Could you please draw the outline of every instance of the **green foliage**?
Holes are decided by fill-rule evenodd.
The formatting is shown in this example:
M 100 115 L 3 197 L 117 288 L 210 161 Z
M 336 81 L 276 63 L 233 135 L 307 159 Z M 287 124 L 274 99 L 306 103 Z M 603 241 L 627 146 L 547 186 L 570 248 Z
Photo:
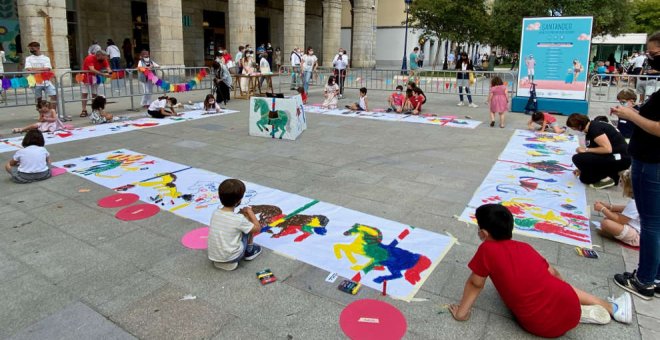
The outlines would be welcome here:
M 466 42 L 475 42 L 480 40 L 487 32 L 484 24 L 487 20 L 487 15 L 485 1 L 478 0 L 467 2 L 451 0 L 415 0 L 410 7 L 410 23 L 411 27 L 420 30 L 429 36 L 435 36 L 441 39 L 449 39 L 453 41 Z
M 640 33 L 646 33 L 651 34 L 660 30 L 660 0 L 636 0 L 632 2 L 632 16 L 633 20 L 631 32 Z
M 632 22 L 632 5 L 626 0 L 613 1 L 591 0 L 537 0 L 533 1 L 523 0 L 494 0 L 489 25 L 488 42 L 494 45 L 501 46 L 514 52 L 519 49 L 522 21 L 523 17 L 546 17 L 553 13 L 563 16 L 594 16 L 593 35 L 610 34 L 615 35 L 626 32 Z M 658 3 L 660 0 L 645 0 L 651 2 Z M 658 12 L 657 5 L 652 12 Z

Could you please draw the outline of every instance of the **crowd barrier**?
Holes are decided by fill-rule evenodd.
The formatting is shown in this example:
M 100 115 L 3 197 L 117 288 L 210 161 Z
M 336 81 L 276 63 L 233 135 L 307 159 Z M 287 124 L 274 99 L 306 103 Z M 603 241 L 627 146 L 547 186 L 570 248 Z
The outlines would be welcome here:
M 43 88 L 49 81 L 55 91 L 59 117 L 64 117 L 66 113 L 66 103 L 81 102 L 84 89 L 90 92 L 88 104 L 91 104 L 91 94 L 93 90 L 109 99 L 116 98 L 131 98 L 131 110 L 136 108 L 134 97 L 140 97 L 151 94 L 155 96 L 165 93 L 180 92 L 195 90 L 206 90 L 211 91 L 213 86 L 213 76 L 211 70 L 207 67 L 179 67 L 175 68 L 155 68 L 150 76 L 137 69 L 127 69 L 115 70 L 110 77 L 92 76 L 87 77 L 88 71 L 68 71 L 62 74 L 58 78 L 51 72 L 6 72 L 1 75 L 2 90 L 0 108 L 6 108 L 24 106 L 33 106 L 36 102 L 36 90 Z M 40 91 L 44 99 L 50 100 L 52 96 Z
M 458 85 L 462 82 L 457 79 L 457 74 L 463 72 L 452 70 L 409 72 L 404 74 L 399 70 L 357 69 L 351 69 L 346 72 L 344 83 L 344 88 L 354 90 L 364 87 L 370 90 L 395 91 L 397 85 L 405 86 L 408 82 L 413 81 L 424 93 L 451 94 L 458 94 Z M 475 96 L 488 96 L 490 88 L 491 79 L 496 76 L 500 77 L 511 93 L 515 93 L 517 86 L 516 78 L 517 74 L 513 71 L 471 71 L 474 77 L 474 81 L 470 85 L 471 94 Z M 281 66 L 278 87 L 279 91 L 291 89 L 302 85 L 302 74 L 299 69 L 288 66 Z M 310 86 L 325 86 L 329 76 L 334 75 L 334 68 L 318 67 L 311 77 Z
M 617 94 L 624 89 L 633 89 L 639 96 L 642 102 L 659 89 L 658 85 L 660 76 L 639 75 L 617 74 L 593 74 L 589 79 L 587 100 L 591 102 L 617 102 Z

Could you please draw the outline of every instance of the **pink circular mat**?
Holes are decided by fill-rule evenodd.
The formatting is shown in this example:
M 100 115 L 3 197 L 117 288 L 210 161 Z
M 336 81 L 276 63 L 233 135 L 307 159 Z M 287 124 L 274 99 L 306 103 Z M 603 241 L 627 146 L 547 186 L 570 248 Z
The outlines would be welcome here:
M 127 207 L 122 209 L 116 213 L 115 217 L 121 220 L 128 221 L 144 219 L 153 216 L 159 212 L 160 208 L 156 205 L 144 203 Z
M 105 208 L 113 208 L 125 206 L 129 205 L 139 200 L 139 196 L 135 194 L 127 193 L 121 193 L 113 195 L 102 198 L 98 202 L 98 206 Z
M 407 323 L 402 313 L 395 307 L 385 302 L 371 299 L 362 299 L 349 304 L 341 313 L 339 321 L 341 327 L 344 332 L 349 338 L 354 340 L 371 339 L 400 339 L 405 335 L 407 328 Z
M 209 227 L 202 227 L 200 228 L 194 229 L 186 233 L 181 239 L 181 243 L 186 247 L 192 249 L 207 249 L 207 241 L 209 233 Z

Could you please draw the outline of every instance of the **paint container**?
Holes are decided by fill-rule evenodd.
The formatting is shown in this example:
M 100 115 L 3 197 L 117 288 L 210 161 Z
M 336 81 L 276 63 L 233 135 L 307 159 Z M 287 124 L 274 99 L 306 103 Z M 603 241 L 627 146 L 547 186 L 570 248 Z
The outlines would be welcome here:
M 346 293 L 348 293 L 352 295 L 356 295 L 361 287 L 361 284 L 359 283 L 348 280 L 344 280 L 339 284 L 338 289 Z

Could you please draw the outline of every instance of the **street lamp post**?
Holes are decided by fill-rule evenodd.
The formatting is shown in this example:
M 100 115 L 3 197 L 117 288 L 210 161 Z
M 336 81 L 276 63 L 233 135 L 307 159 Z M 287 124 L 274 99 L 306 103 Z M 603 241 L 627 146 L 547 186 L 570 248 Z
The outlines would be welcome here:
M 408 30 L 409 12 L 410 4 L 411 4 L 413 0 L 404 0 L 406 9 L 405 33 L 404 40 L 404 50 L 403 54 L 402 63 L 401 74 L 404 75 L 407 73 L 407 60 L 406 56 L 407 50 L 407 40 Z
M 444 57 L 443 70 L 447 70 L 448 68 L 448 51 L 449 41 L 447 40 L 445 40 L 445 50 Z

